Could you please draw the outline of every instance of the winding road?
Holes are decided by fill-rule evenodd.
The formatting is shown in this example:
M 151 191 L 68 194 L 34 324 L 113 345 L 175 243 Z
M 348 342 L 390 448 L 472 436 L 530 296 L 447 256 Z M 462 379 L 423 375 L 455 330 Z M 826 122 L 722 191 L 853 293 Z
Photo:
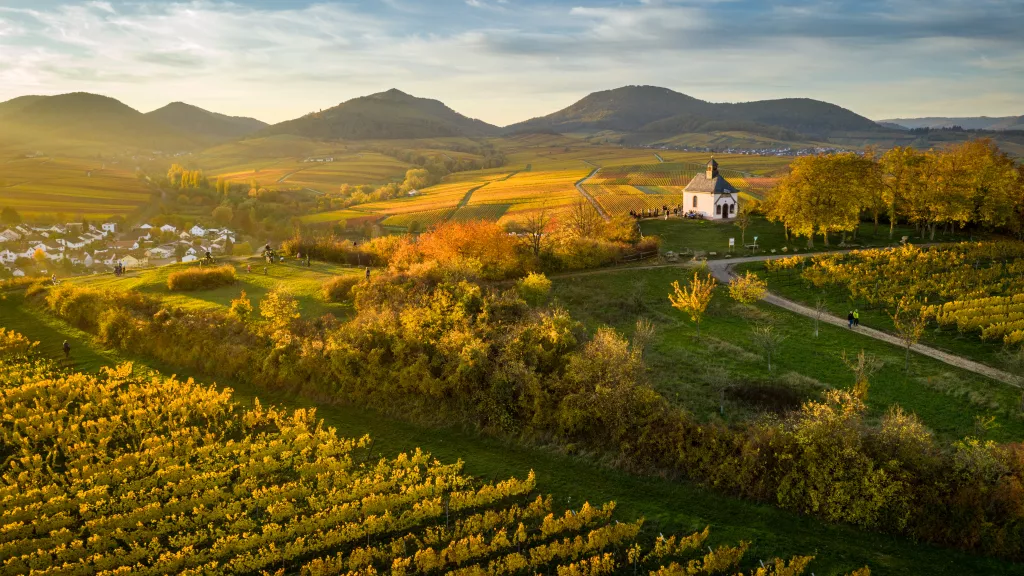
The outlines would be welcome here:
M 576 188 L 584 198 L 588 200 L 605 221 L 609 221 L 611 219 L 609 215 L 590 193 L 586 191 L 583 185 L 586 181 L 595 175 L 601 168 L 596 166 L 586 177 L 575 183 Z M 593 165 L 592 163 L 588 162 L 586 163 Z

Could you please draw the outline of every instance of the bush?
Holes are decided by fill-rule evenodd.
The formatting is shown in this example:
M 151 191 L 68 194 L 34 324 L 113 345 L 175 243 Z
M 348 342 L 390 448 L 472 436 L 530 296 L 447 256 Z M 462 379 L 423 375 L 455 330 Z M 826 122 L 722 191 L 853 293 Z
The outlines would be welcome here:
M 352 275 L 336 276 L 325 282 L 322 288 L 322 292 L 325 300 L 332 302 L 345 302 L 353 300 L 353 294 L 352 289 L 363 279 L 358 275 Z
M 210 289 L 233 284 L 236 280 L 235 269 L 231 264 L 212 268 L 193 267 L 170 274 L 168 278 L 168 288 L 172 291 L 186 291 Z
M 517 282 L 517 289 L 521 297 L 530 304 L 537 305 L 543 303 L 547 298 L 551 289 L 551 282 L 543 273 L 531 273 Z

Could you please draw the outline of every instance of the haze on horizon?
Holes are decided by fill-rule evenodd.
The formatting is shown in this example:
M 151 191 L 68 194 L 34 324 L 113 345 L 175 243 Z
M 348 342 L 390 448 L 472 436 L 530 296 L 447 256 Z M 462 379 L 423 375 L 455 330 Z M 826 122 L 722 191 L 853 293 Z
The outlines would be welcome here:
M 1024 2 L 941 0 L 793 0 L 782 4 L 750 0 L 578 0 L 562 1 L 478 0 L 313 2 L 305 0 L 161 1 L 5 0 L 0 9 L 0 101 L 23 95 L 89 91 L 113 97 L 145 112 L 179 100 L 218 112 L 277 122 L 393 87 L 417 96 L 439 99 L 461 113 L 502 126 L 555 111 L 592 92 L 632 84 L 658 85 L 713 102 L 806 97 L 832 102 L 874 119 L 928 116 L 1004 116 L 1024 114 Z

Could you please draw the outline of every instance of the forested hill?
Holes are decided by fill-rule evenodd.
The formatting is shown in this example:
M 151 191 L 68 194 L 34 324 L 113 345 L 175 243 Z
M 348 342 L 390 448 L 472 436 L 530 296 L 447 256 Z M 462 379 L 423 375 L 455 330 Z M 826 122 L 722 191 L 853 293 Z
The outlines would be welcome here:
M 609 130 L 628 132 L 669 133 L 733 130 L 789 132 L 823 137 L 833 132 L 864 131 L 881 131 L 885 129 L 869 119 L 833 104 L 804 98 L 770 100 L 731 104 L 706 102 L 665 88 L 649 86 L 628 86 L 617 89 L 593 93 L 567 108 L 549 115 L 509 126 L 505 129 L 510 132 L 551 131 L 563 133 Z
M 83 151 L 98 151 L 129 148 L 170 151 L 190 149 L 208 142 L 209 140 L 152 118 L 110 97 L 81 92 L 52 96 L 28 96 L 0 103 L 0 130 L 8 140 L 48 151 L 68 149 Z
M 500 128 L 459 114 L 439 101 L 415 97 L 395 89 L 388 91 L 350 100 L 335 107 L 278 124 L 260 132 L 261 135 L 286 134 L 322 139 L 365 139 L 424 138 L 459 136 L 479 137 L 499 134 Z
M 159 109 L 149 112 L 144 115 L 165 124 L 192 134 L 197 134 L 221 139 L 238 138 L 266 128 L 268 124 L 252 118 L 232 116 L 211 112 L 195 106 L 180 102 L 174 102 Z

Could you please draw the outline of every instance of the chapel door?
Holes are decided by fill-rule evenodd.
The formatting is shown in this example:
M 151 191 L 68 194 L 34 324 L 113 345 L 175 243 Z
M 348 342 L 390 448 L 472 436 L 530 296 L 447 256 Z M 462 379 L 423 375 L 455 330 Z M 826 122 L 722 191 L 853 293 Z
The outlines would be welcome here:
M 725 203 L 723 204 L 722 205 L 722 218 L 724 219 L 728 219 L 729 217 L 729 204 Z

